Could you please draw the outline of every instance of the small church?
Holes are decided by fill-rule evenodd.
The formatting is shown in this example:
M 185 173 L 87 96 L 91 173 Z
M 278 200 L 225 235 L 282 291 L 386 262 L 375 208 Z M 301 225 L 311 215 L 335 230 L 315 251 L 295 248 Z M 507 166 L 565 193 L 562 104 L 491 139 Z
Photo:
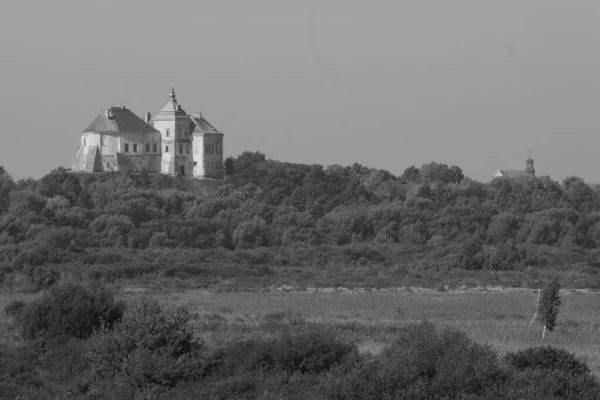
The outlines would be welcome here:
M 524 177 L 535 177 L 534 161 L 531 157 L 531 153 L 525 163 L 525 170 L 501 170 L 499 169 L 494 173 L 493 178 L 507 178 L 512 179 Z
M 72 166 L 73 172 L 96 172 L 117 171 L 127 169 L 140 172 L 161 173 L 176 176 L 186 176 L 202 178 L 224 178 L 223 157 L 223 133 L 217 129 L 199 112 L 187 114 L 177 101 L 174 89 L 171 89 L 167 103 L 153 118 L 149 112 L 140 118 L 124 106 L 102 110 L 90 124 L 81 133 L 80 146 Z

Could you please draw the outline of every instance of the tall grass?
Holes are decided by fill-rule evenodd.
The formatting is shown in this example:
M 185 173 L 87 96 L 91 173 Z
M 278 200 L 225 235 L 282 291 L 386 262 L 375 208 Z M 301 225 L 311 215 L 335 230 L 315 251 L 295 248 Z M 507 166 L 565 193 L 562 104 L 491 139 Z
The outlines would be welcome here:
M 395 334 L 395 327 L 425 320 L 432 321 L 435 325 L 462 329 L 476 342 L 489 344 L 498 351 L 500 355 L 543 344 L 563 348 L 587 361 L 593 373 L 600 376 L 600 336 L 596 334 L 600 328 L 600 294 L 561 292 L 563 304 L 560 310 L 556 329 L 542 342 L 541 327 L 536 323 L 528 327 L 535 310 L 533 292 L 519 291 L 491 292 L 452 292 L 419 291 L 379 292 L 375 291 L 322 293 L 270 291 L 265 292 L 215 293 L 199 290 L 191 290 L 179 293 L 154 293 L 161 303 L 173 306 L 184 306 L 200 316 L 218 313 L 228 322 L 219 328 L 229 335 L 243 335 L 250 325 L 256 330 L 263 317 L 285 312 L 301 316 L 306 321 L 329 326 L 343 336 L 358 340 L 364 348 L 379 349 L 387 344 Z M 217 330 L 205 335 L 218 338 L 222 334 Z M 131 292 L 127 297 L 139 295 Z

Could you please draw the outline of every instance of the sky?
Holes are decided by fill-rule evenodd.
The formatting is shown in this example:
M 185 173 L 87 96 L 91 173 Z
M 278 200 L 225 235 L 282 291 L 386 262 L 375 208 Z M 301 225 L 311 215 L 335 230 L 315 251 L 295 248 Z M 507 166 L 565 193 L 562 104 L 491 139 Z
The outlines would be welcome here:
M 180 105 L 189 113 L 200 111 L 224 134 L 224 156 L 236 156 L 244 150 L 259 151 L 276 160 L 312 164 L 361 164 L 400 175 L 407 167 L 433 161 L 460 166 L 467 177 L 488 182 L 496 169 L 523 169 L 530 149 L 538 176 L 547 175 L 557 181 L 573 175 L 600 184 L 600 3 L 596 0 L 252 0 L 176 0 L 30 1 L 8 1 L 0 15 L 0 120 L 3 131 L 0 147 L 0 162 L 15 178 L 40 177 L 59 166 L 70 167 L 79 147 L 79 134 L 103 108 L 124 105 L 140 116 L 160 111 L 174 86 Z

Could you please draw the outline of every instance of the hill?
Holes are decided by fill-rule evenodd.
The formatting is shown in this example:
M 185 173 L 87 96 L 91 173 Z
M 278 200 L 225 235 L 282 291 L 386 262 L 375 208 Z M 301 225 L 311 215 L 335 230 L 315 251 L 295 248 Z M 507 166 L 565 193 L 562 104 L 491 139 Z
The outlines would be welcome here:
M 459 167 L 432 162 L 419 167 L 409 166 L 401 176 L 355 164 L 349 167 L 296 164 L 269 160 L 260 152 L 245 152 L 225 162 L 227 174 L 225 181 L 206 181 L 157 175 L 119 173 L 81 176 L 58 169 L 38 180 L 13 181 L 8 171 L 0 170 L 0 278 L 5 282 L 26 282 L 35 289 L 62 279 L 159 279 L 183 278 L 184 284 L 216 286 L 230 289 L 269 285 L 373 287 L 486 285 L 537 286 L 549 275 L 560 275 L 566 287 L 599 287 L 600 193 L 575 176 L 558 183 L 544 176 L 512 180 L 501 178 L 484 184 L 465 177 Z

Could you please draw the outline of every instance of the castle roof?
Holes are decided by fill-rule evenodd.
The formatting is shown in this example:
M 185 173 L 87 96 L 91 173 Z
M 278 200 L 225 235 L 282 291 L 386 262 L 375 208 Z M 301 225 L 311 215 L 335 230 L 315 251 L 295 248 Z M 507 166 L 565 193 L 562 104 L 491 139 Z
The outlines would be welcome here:
M 155 121 L 170 121 L 174 120 L 178 117 L 187 117 L 187 115 L 180 105 L 177 102 L 175 94 L 174 89 L 171 89 L 168 102 L 157 114 L 153 119 Z
M 201 113 L 196 113 L 189 117 L 192 119 L 192 134 L 223 134 L 219 131 L 203 117 Z
M 527 174 L 522 170 L 498 170 L 502 177 L 512 178 L 516 178 L 526 176 Z
M 128 132 L 155 133 L 158 132 L 153 127 L 137 116 L 130 110 L 123 106 L 121 107 L 112 107 L 99 113 L 93 121 L 81 132 L 123 133 Z

